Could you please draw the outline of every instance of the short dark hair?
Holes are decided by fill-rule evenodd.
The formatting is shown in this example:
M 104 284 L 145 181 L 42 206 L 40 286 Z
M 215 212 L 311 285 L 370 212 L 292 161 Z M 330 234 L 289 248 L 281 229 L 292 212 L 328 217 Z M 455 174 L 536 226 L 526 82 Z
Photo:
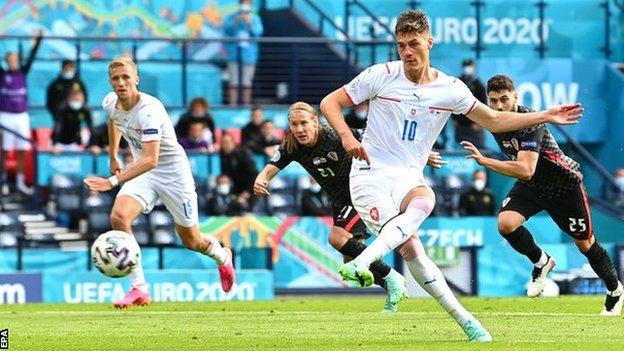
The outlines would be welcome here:
M 429 33 L 429 25 L 428 21 L 427 16 L 423 11 L 417 10 L 408 10 L 402 13 L 401 13 L 397 20 L 395 28 L 395 35 L 413 33 L 420 34 L 425 32 Z
M 256 111 L 257 110 L 263 110 L 261 106 L 256 104 L 257 105 L 253 105 L 251 109 L 251 111 L 252 113 Z
M 189 105 L 189 109 L 192 109 L 194 105 L 199 105 L 207 109 L 209 108 L 209 104 L 207 100 L 205 98 L 201 97 L 196 97 L 192 99 Z
M 64 68 L 70 65 L 73 66 L 74 66 L 74 62 L 73 60 L 65 59 L 61 61 L 61 67 Z
M 496 75 L 488 80 L 486 89 L 487 93 L 492 91 L 497 92 L 501 92 L 506 90 L 511 91 L 515 91 L 514 81 L 509 77 L 505 75 Z

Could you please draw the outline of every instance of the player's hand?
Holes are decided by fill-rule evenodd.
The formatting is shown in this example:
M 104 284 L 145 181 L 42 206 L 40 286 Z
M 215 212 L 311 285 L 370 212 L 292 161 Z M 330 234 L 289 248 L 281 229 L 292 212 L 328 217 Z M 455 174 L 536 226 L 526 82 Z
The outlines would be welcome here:
M 550 108 L 545 111 L 546 118 L 549 123 L 566 125 L 569 124 L 576 124 L 582 116 L 584 110 L 581 104 L 577 103 L 578 104 L 561 105 L 555 106 Z
M 121 172 L 122 170 L 121 164 L 117 158 L 114 158 L 110 160 L 109 168 L 112 175 L 115 175 Z
M 83 181 L 88 188 L 92 191 L 103 192 L 111 190 L 113 187 L 109 180 L 104 178 L 96 177 L 89 177 L 83 180 Z
M 362 144 L 349 132 L 342 140 L 342 145 L 345 150 L 349 155 L 362 161 L 366 161 L 367 164 L 370 165 L 370 160 L 366 151 Z
M 433 151 L 429 153 L 429 156 L 426 164 L 433 168 L 437 169 L 441 168 L 444 165 L 448 164 L 448 162 L 443 160 L 442 155 L 438 152 Z
M 465 148 L 463 149 L 465 149 L 470 152 L 470 155 L 466 156 L 466 158 L 473 158 L 479 165 L 483 165 L 484 160 L 485 156 L 483 156 L 479 150 L 471 143 L 467 141 L 463 141 L 459 143 Z
M 271 194 L 268 190 L 268 181 L 262 177 L 258 176 L 255 180 L 253 187 L 253 189 L 254 195 L 259 196 L 268 196 Z

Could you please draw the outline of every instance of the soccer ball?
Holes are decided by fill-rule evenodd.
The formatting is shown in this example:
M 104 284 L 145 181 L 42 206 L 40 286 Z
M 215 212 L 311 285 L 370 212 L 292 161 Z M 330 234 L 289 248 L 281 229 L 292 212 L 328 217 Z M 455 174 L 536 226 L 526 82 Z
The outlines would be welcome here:
M 96 268 L 105 275 L 110 277 L 117 278 L 126 276 L 132 271 L 133 267 L 139 263 L 140 259 L 140 249 L 133 235 L 117 230 L 113 230 L 102 234 L 96 239 L 91 248 L 91 257 Z

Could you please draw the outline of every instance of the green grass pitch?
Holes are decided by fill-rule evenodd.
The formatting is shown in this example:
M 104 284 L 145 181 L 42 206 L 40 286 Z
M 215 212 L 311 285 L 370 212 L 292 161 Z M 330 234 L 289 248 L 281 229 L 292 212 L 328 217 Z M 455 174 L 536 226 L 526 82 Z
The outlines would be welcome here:
M 463 298 L 462 302 L 474 313 L 491 332 L 495 341 L 488 344 L 468 343 L 458 325 L 431 299 L 412 299 L 402 303 L 399 314 L 379 314 L 384 298 L 380 297 L 289 297 L 263 302 L 171 303 L 154 303 L 150 306 L 118 311 L 105 304 L 61 305 L 16 305 L 2 306 L 0 310 L 0 329 L 9 328 L 9 350 L 279 350 L 579 350 L 624 350 L 624 319 L 617 317 L 606 318 L 597 316 L 602 304 L 602 297 L 520 298 Z

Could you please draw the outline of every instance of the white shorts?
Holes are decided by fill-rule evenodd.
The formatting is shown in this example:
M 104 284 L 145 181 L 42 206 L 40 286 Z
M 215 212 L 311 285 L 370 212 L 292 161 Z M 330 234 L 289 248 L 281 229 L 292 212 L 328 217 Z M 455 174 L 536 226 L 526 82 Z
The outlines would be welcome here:
M 130 196 L 139 202 L 143 207 L 145 214 L 149 213 L 160 199 L 168 210 L 172 215 L 176 224 L 185 227 L 191 227 L 198 224 L 198 206 L 197 195 L 193 181 L 184 181 L 180 180 L 171 182 L 163 182 L 161 178 L 153 173 L 149 172 L 124 183 L 117 196 L 124 195 Z
M 243 64 L 241 69 L 242 71 L 242 86 L 248 88 L 252 86 L 252 83 L 255 72 L 255 65 L 251 65 Z M 236 87 L 240 85 L 241 79 L 239 79 L 239 66 L 237 62 L 229 62 L 227 65 L 227 70 L 229 77 L 229 84 Z
M 354 160 L 350 174 L 350 191 L 353 205 L 367 226 L 377 235 L 383 226 L 399 213 L 402 200 L 413 188 L 426 185 L 422 170 L 414 168 L 392 167 L 384 167 L 376 168 L 367 166 Z
M 31 138 L 31 133 L 29 116 L 27 112 L 16 113 L 6 112 L 0 112 L 0 124 L 18 133 L 22 136 L 29 139 Z M 28 150 L 31 148 L 31 144 L 27 141 L 17 137 L 13 133 L 2 131 L 3 147 L 4 150 Z

